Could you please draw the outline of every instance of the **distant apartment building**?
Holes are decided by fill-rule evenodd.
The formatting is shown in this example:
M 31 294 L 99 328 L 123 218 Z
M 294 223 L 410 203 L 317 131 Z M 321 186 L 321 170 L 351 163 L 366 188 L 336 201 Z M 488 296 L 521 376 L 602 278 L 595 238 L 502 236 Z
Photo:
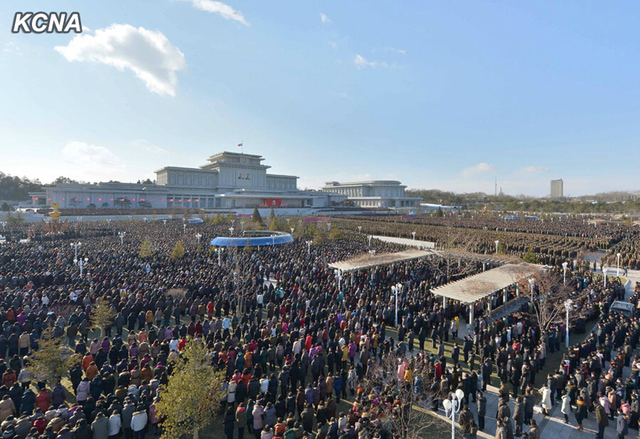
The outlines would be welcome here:
M 553 198 L 561 198 L 564 196 L 563 193 L 563 180 L 561 179 L 557 179 L 555 180 L 551 180 L 550 183 L 550 197 Z

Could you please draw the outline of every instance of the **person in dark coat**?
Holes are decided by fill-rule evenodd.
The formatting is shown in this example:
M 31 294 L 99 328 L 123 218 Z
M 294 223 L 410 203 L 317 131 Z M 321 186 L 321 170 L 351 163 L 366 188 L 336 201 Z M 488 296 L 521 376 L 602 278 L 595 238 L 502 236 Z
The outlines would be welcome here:
M 245 385 L 243 380 L 240 380 L 237 385 L 236 390 L 236 401 L 240 403 L 244 402 L 247 396 L 247 389 Z
M 302 411 L 301 418 L 303 428 L 306 433 L 311 433 L 313 429 L 314 417 L 314 412 L 311 404 L 307 404 L 306 408 Z
M 35 408 L 36 396 L 34 392 L 29 388 L 23 393 L 21 401 L 21 406 L 20 413 L 23 413 L 31 415 Z
M 81 418 L 78 422 L 73 430 L 74 439 L 92 439 L 92 433 L 91 428 L 88 424 L 85 418 Z
M 228 439 L 233 439 L 235 426 L 235 411 L 233 405 L 229 405 L 225 414 L 223 423 L 224 425 L 224 432 Z
M 477 404 L 478 426 L 478 430 L 483 431 L 484 430 L 486 410 L 487 400 L 484 396 L 482 391 L 478 391 L 477 398 Z
M 513 417 L 515 424 L 515 428 L 514 435 L 520 437 L 518 436 L 522 436 L 523 425 L 524 413 L 524 404 L 522 394 L 516 398 L 514 410 Z

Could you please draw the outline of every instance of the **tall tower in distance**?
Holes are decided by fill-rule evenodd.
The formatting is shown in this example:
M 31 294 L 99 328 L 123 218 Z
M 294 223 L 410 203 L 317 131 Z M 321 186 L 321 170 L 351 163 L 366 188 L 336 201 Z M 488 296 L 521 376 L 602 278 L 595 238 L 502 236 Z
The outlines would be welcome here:
M 553 198 L 561 198 L 564 196 L 563 193 L 563 180 L 561 179 L 557 179 L 555 180 L 551 180 L 550 183 L 550 197 Z

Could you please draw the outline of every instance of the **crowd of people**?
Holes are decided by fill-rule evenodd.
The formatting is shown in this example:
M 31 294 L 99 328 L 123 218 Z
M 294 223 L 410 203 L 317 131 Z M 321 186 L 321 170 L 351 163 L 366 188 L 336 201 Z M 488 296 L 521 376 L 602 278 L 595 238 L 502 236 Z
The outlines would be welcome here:
M 219 423 L 229 439 L 254 435 L 258 439 L 315 437 L 333 439 L 406 437 L 406 431 L 416 426 L 414 404 L 428 410 L 442 409 L 452 390 L 461 389 L 465 396 L 459 424 L 468 437 L 485 428 L 487 384 L 499 383 L 498 431 L 539 437 L 540 432 L 532 418 L 535 393 L 548 382 L 538 373 L 545 368 L 546 353 L 557 351 L 565 333 L 560 323 L 541 330 L 527 306 L 493 322 L 484 306 L 476 305 L 474 322 L 468 321 L 468 309 L 450 301 L 446 306 L 430 290 L 458 276 L 482 272 L 482 264 L 471 257 L 454 264 L 435 256 L 336 276 L 326 264 L 374 251 L 380 253 L 400 250 L 400 246 L 367 239 L 365 234 L 345 230 L 342 237 L 313 243 L 310 250 L 303 238 L 284 246 L 208 251 L 207 240 L 226 233 L 228 225 L 190 225 L 178 220 L 162 222 L 79 223 L 62 235 L 0 246 L 0 376 L 0 427 L 5 438 L 139 438 L 162 431 L 162 419 L 155 407 L 172 375 L 171 361 L 190 339 L 200 340 L 211 351 L 212 365 L 225 376 Z M 588 368 L 600 349 L 604 353 L 637 343 L 636 323 L 606 313 L 617 286 L 603 287 L 587 274 L 575 279 L 577 304 L 594 318 L 603 314 L 598 335 L 590 336 L 564 364 L 568 378 L 548 404 L 543 397 L 545 410 L 575 381 L 578 389 L 584 381 L 579 371 L 585 358 Z M 47 328 L 82 357 L 68 373 L 70 385 L 48 384 L 29 370 L 31 358 Z M 100 337 L 89 319 L 98 297 L 105 300 L 116 314 L 112 323 Z M 615 389 L 619 363 L 614 362 L 604 390 Z M 568 392 L 572 408 L 580 405 L 581 391 Z M 171 257 L 178 240 L 187 248 L 183 257 Z M 589 371 L 598 383 L 603 379 L 604 364 Z M 473 335 L 458 338 L 459 326 L 469 324 Z M 390 287 L 401 283 L 397 309 Z M 516 399 L 515 426 L 506 401 Z M 141 256 L 142 242 L 151 241 L 151 251 Z M 623 405 L 609 405 L 610 410 L 624 409 Z M 86 259 L 81 271 L 76 261 Z M 507 296 L 516 298 L 515 288 Z

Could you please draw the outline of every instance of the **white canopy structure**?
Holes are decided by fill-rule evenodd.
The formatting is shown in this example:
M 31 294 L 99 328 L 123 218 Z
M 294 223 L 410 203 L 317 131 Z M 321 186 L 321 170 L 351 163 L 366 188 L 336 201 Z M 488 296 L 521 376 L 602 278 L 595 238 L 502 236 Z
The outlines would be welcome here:
M 347 260 L 329 264 L 329 267 L 344 272 L 356 271 L 361 269 L 384 265 L 387 265 L 399 262 L 416 259 L 436 254 L 435 252 L 427 250 L 408 250 L 395 253 L 368 254 Z
M 432 290 L 433 294 L 458 301 L 464 304 L 471 304 L 495 292 L 508 287 L 523 280 L 531 277 L 547 268 L 545 266 L 526 263 L 521 263 L 517 264 L 508 264 L 474 275 L 443 285 Z

